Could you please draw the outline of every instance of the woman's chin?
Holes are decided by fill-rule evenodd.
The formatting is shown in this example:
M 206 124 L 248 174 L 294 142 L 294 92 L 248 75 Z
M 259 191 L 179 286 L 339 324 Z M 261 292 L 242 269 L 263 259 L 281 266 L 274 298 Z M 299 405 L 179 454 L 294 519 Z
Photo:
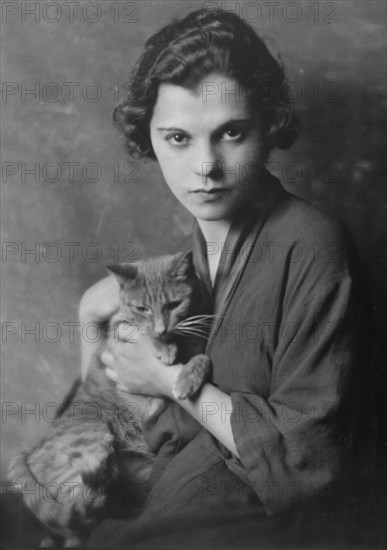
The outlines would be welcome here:
M 196 219 L 204 221 L 220 221 L 232 218 L 233 214 L 236 210 L 236 208 L 232 208 L 229 204 L 228 207 L 225 205 L 219 205 L 210 204 L 206 205 L 202 205 L 199 207 L 189 209 L 191 213 Z

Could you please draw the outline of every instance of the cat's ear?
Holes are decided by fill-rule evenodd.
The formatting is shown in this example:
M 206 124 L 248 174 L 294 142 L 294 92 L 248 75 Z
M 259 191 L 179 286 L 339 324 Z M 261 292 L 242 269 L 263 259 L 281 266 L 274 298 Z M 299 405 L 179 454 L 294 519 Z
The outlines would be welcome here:
M 107 270 L 111 273 L 115 275 L 121 287 L 126 281 L 133 281 L 137 278 L 138 270 L 136 265 L 132 263 L 131 264 L 116 264 L 107 266 Z
M 188 251 L 190 252 L 185 252 L 174 255 L 174 262 L 172 270 L 172 277 L 180 279 L 186 279 L 187 277 L 191 277 L 195 276 L 195 270 L 193 260 L 193 256 L 192 251 Z

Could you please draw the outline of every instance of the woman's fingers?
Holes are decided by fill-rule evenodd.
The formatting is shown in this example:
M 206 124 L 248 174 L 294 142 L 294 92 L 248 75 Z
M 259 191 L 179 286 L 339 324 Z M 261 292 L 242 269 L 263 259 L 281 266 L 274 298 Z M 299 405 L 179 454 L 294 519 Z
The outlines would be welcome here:
M 115 371 L 109 367 L 106 367 L 105 371 L 107 376 L 113 381 L 119 384 L 120 378 L 116 371 Z
M 124 385 L 123 385 L 119 376 L 116 371 L 115 371 L 108 367 L 106 367 L 105 371 L 107 376 L 114 382 L 116 383 L 117 389 L 124 391 L 128 391 L 128 388 Z
M 100 357 L 103 364 L 107 367 L 114 367 L 114 356 L 110 351 L 106 350 L 104 350 L 101 355 L 101 357 Z
M 154 356 L 149 340 L 146 338 L 140 338 L 139 342 L 132 344 L 119 342 L 109 341 L 101 355 L 101 361 L 105 366 L 107 376 L 116 383 L 117 388 L 130 393 L 157 396 L 172 396 L 172 387 L 178 374 L 180 373 L 181 365 L 170 366 L 166 367 L 159 359 Z

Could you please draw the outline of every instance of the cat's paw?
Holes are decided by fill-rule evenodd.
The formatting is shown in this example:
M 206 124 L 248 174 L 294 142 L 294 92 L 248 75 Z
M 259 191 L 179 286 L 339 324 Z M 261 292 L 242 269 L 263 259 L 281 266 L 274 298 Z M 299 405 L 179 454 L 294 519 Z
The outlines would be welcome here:
M 176 362 L 177 354 L 177 345 L 174 343 L 159 343 L 157 347 L 155 347 L 155 356 L 164 364 L 169 366 Z
M 183 367 L 173 387 L 173 395 L 175 399 L 185 399 L 194 395 L 204 383 L 209 376 L 211 364 L 210 360 L 206 355 L 201 354 L 195 356 L 185 365 Z

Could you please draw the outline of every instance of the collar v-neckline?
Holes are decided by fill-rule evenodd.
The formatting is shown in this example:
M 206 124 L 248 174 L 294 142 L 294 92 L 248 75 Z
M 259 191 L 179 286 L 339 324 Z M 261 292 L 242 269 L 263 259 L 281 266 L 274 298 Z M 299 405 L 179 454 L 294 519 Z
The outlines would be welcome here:
M 212 328 L 209 340 L 210 342 L 224 316 L 233 293 L 247 263 L 255 242 L 261 230 L 274 207 L 286 193 L 280 184 L 279 180 L 267 172 L 264 179 L 259 186 L 259 191 L 249 204 L 235 216 L 231 224 L 224 243 L 222 243 L 222 251 L 213 286 L 211 282 L 207 254 L 207 244 L 197 221 L 194 219 L 193 236 L 193 254 L 195 267 L 199 275 L 205 283 L 212 298 L 212 312 L 217 316 Z

